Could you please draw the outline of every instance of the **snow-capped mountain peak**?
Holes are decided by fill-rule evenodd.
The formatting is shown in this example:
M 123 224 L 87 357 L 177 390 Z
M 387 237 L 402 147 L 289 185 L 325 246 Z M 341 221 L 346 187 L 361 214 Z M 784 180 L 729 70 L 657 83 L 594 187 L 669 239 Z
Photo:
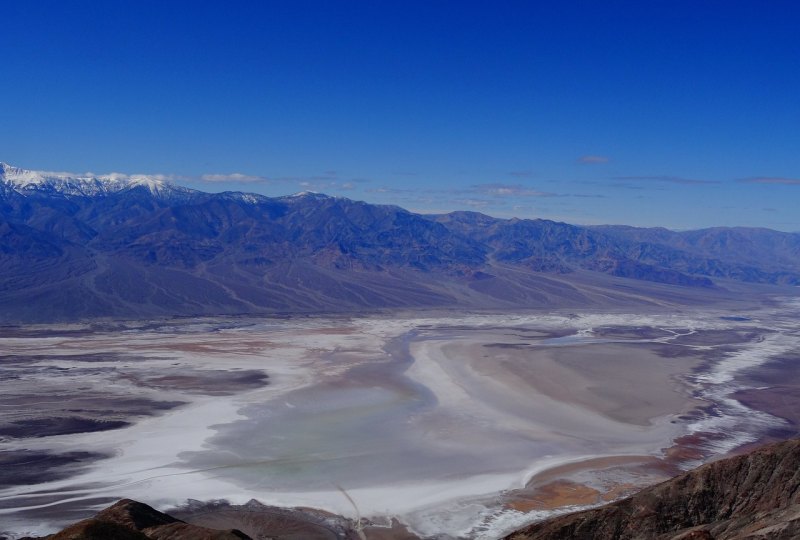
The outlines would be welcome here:
M 308 200 L 319 200 L 338 199 L 339 197 L 331 196 L 323 193 L 307 190 L 293 194 L 281 197 L 280 198 L 287 201 Z
M 152 175 L 112 173 L 103 175 L 95 175 L 91 173 L 79 174 L 28 170 L 12 166 L 6 163 L 0 162 L 0 182 L 13 189 L 23 195 L 46 192 L 74 196 L 101 196 L 137 187 L 145 187 L 152 195 L 160 197 L 170 197 L 176 195 L 185 195 L 194 191 L 173 184 L 169 181 L 169 177 L 162 175 Z

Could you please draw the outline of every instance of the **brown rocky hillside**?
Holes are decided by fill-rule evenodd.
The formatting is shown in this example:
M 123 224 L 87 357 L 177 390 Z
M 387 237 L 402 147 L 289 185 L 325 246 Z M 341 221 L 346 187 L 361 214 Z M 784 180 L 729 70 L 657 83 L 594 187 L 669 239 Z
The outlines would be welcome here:
M 508 536 L 508 540 L 555 540 L 559 539 L 614 540 L 717 540 L 740 539 L 786 540 L 800 538 L 800 440 L 792 440 L 761 448 L 751 453 L 711 463 L 655 486 L 648 488 L 629 498 L 595 509 L 562 516 L 532 525 Z
M 250 540 L 250 537 L 237 530 L 215 530 L 189 524 L 158 511 L 145 504 L 127 499 L 123 499 L 112 506 L 102 511 L 92 518 L 80 521 L 53 535 L 47 537 L 47 540 Z

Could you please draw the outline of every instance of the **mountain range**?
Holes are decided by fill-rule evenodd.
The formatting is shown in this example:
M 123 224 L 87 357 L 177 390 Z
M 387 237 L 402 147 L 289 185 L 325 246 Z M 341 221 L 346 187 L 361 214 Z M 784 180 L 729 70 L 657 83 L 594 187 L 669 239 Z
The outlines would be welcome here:
M 29 171 L 1 163 L 0 168 L 0 323 L 48 322 L 105 317 L 130 318 L 230 314 L 304 313 L 428 307 L 445 308 L 584 307 L 712 300 L 737 284 L 800 285 L 800 234 L 750 228 L 715 228 L 686 232 L 622 226 L 580 226 L 541 219 L 501 219 L 474 212 L 422 215 L 394 206 L 372 204 L 310 192 L 275 198 L 240 192 L 209 193 L 178 186 L 158 177 L 114 174 L 102 176 Z

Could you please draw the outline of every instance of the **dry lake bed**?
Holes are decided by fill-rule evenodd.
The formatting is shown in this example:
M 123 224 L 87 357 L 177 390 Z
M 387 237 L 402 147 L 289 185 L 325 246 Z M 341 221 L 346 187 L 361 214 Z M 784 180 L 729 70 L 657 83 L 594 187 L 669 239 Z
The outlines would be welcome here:
M 796 434 L 799 407 L 800 303 L 788 298 L 748 312 L 692 309 L 679 312 L 559 312 L 403 314 L 354 317 L 232 318 L 0 328 L 0 530 L 10 537 L 46 533 L 125 496 L 165 509 L 179 507 L 191 500 L 310 507 L 384 524 L 394 517 L 416 535 L 490 539 L 547 515 L 609 500 L 750 443 Z

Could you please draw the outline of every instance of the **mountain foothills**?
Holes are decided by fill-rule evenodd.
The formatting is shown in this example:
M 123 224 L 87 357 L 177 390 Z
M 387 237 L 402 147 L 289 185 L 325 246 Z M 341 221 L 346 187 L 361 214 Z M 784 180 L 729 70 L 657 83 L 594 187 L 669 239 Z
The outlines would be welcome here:
M 49 322 L 100 317 L 130 318 L 181 315 L 309 312 L 418 307 L 483 307 L 487 308 L 639 305 L 667 301 L 704 301 L 739 283 L 800 285 L 800 234 L 761 229 L 717 228 L 686 232 L 617 226 L 585 227 L 545 220 L 499 219 L 470 211 L 422 216 L 395 206 L 376 205 L 308 192 L 277 198 L 238 192 L 208 193 L 178 186 L 155 177 L 118 175 L 86 176 L 28 171 L 0 163 L 0 322 Z

